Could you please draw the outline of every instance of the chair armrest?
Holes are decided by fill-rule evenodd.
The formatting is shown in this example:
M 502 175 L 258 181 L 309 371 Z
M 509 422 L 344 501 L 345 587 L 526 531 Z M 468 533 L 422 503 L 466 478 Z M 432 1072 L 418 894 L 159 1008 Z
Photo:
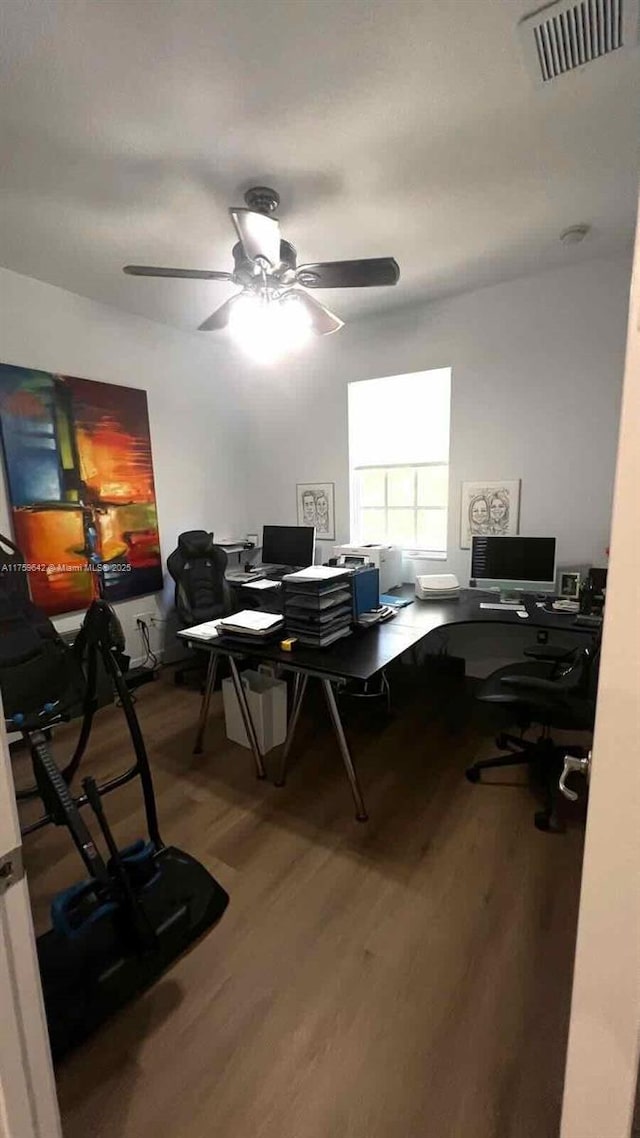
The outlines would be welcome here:
M 575 653 L 575 648 L 569 648 L 550 645 L 536 645 L 524 650 L 524 655 L 527 657 L 549 662 L 561 662 L 565 660 L 569 660 Z
M 509 675 L 501 678 L 501 684 L 509 688 L 526 693 L 550 695 L 560 699 L 566 696 L 567 689 L 559 686 L 557 682 L 539 677 L 528 675 Z

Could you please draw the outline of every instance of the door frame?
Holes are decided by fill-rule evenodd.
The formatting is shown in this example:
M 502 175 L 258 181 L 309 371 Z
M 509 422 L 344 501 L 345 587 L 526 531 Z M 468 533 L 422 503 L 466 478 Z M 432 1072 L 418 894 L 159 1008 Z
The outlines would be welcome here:
M 28 889 L 23 867 L 21 841 L 2 706 L 0 700 L 0 864 L 10 865 L 10 875 L 0 880 L 0 1023 L 2 1027 L 2 1045 L 0 1049 L 0 1138 L 62 1138 L 60 1119 L 43 1002 Z
M 637 231 L 630 299 L 627 347 L 614 497 L 609 568 L 578 927 L 561 1130 L 561 1138 L 629 1138 L 635 1105 L 640 1041 L 640 224 Z

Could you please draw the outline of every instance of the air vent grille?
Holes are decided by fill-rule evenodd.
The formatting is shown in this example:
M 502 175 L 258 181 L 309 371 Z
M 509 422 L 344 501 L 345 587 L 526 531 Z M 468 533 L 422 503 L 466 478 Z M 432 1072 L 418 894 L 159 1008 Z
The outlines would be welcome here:
M 564 74 L 618 50 L 637 39 L 637 16 L 638 0 L 581 0 L 577 3 L 554 3 L 524 20 L 521 27 L 530 64 L 535 71 L 537 79 L 546 83 Z

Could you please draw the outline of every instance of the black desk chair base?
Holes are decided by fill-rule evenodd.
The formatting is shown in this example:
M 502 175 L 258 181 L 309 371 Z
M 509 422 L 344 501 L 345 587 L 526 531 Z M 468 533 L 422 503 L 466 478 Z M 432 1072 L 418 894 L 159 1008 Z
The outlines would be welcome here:
M 498 734 L 495 745 L 502 750 L 510 750 L 510 754 L 476 762 L 466 770 L 465 774 L 468 781 L 475 784 L 481 782 L 481 775 L 484 770 L 523 766 L 529 767 L 534 785 L 542 794 L 544 806 L 534 814 L 534 823 L 537 829 L 546 832 L 563 833 L 565 828 L 558 815 L 557 808 L 560 802 L 559 781 L 563 768 L 565 755 L 571 754 L 581 758 L 585 753 L 580 747 L 554 743 L 546 729 L 537 740 L 533 741 L 505 733 Z

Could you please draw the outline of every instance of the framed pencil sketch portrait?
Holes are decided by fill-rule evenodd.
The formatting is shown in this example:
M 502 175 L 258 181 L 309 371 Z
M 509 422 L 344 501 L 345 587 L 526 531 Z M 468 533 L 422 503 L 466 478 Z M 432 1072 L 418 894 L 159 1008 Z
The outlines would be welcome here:
M 520 493 L 521 480 L 496 480 L 497 481 L 462 482 L 460 525 L 460 548 L 466 549 L 471 547 L 471 540 L 474 535 L 491 536 L 507 536 L 519 534 Z
M 335 503 L 334 482 L 324 483 L 297 484 L 297 514 L 298 524 L 302 526 L 315 526 L 317 540 L 335 540 Z

